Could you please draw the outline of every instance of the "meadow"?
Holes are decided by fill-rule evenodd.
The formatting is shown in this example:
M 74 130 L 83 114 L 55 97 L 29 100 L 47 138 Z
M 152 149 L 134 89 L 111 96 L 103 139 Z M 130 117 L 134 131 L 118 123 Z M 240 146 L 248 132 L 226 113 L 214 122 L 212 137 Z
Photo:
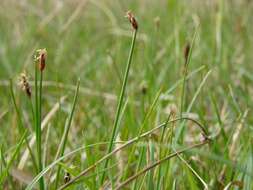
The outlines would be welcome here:
M 249 0 L 109 0 L 1 0 L 0 5 L 0 189 L 37 189 L 41 190 L 70 189 L 105 190 L 109 189 L 154 190 L 238 189 L 253 190 L 253 121 L 252 116 L 253 100 L 253 24 L 253 2 Z

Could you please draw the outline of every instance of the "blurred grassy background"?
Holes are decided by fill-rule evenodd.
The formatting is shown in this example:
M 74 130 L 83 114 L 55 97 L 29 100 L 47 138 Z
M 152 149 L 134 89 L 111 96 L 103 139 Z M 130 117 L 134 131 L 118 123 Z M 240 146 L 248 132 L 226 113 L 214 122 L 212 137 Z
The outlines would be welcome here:
M 59 101 L 62 96 L 68 95 L 67 100 L 61 105 L 60 109 L 49 122 L 50 132 L 48 137 L 46 166 L 52 162 L 63 131 L 65 121 L 74 93 L 73 89 L 78 77 L 81 77 L 81 90 L 67 145 L 67 152 L 80 146 L 109 140 L 116 108 L 116 101 L 122 80 L 131 40 L 131 28 L 124 15 L 127 10 L 131 10 L 137 18 L 139 25 L 139 31 L 127 91 L 128 102 L 121 123 L 120 132 L 121 140 L 125 140 L 135 137 L 146 113 L 160 88 L 162 93 L 145 127 L 145 131 L 163 123 L 171 109 L 179 115 L 181 99 L 181 84 L 171 91 L 172 86 L 182 79 L 184 63 L 183 50 L 186 44 L 191 42 L 196 29 L 197 33 L 188 73 L 198 71 L 187 81 L 186 100 L 186 107 L 189 105 L 207 72 L 211 71 L 190 111 L 187 115 L 195 118 L 205 125 L 210 134 L 218 134 L 213 144 L 208 147 L 199 150 L 199 154 L 194 153 L 186 154 L 186 158 L 213 189 L 222 187 L 218 179 L 224 165 L 228 165 L 223 185 L 235 180 L 242 181 L 245 189 L 252 189 L 253 185 L 251 181 L 253 176 L 252 123 L 251 111 L 253 104 L 253 78 L 252 74 L 253 28 L 252 24 L 253 12 L 253 2 L 245 0 L 208 0 L 204 1 L 194 0 L 141 0 L 137 1 L 131 0 L 120 1 L 110 0 L 68 0 L 64 1 L 38 0 L 1 0 L 0 14 L 0 143 L 3 151 L 7 154 L 9 149 L 16 144 L 20 136 L 16 128 L 17 120 L 11 101 L 7 80 L 11 78 L 16 81 L 19 74 L 25 70 L 33 81 L 33 55 L 36 49 L 46 47 L 48 54 L 47 64 L 44 77 L 45 81 L 43 100 L 43 117 L 47 114 L 55 103 Z M 169 168 L 171 178 L 164 184 L 163 189 L 171 189 L 175 179 L 179 189 L 201 189 L 201 185 L 179 160 L 173 159 L 174 165 Z M 67 160 L 65 164 L 75 166 L 76 170 L 80 171 L 106 153 L 105 147 L 99 146 Z M 22 111 L 26 126 L 31 128 L 32 122 L 29 105 L 23 92 L 16 87 L 15 92 L 19 107 Z M 190 127 L 184 131 L 182 139 L 189 141 L 198 139 L 198 133 Z M 236 150 L 233 157 L 228 153 L 239 124 L 243 125 L 236 143 Z M 34 176 L 34 170 L 30 166 L 28 160 L 24 170 L 29 175 Z M 241 118 L 249 108 L 249 113 L 245 120 Z M 97 188 L 93 178 L 90 189 Z M 117 167 L 113 167 L 112 174 L 117 171 Z M 220 134 L 225 129 L 225 136 Z M 232 167 L 234 160 L 236 165 Z

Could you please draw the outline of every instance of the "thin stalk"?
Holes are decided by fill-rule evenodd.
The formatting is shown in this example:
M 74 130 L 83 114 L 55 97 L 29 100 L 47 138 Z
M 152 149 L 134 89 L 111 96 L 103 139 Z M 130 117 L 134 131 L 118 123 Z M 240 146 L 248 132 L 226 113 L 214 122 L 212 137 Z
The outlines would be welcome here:
M 181 105 L 180 112 L 180 117 L 182 117 L 183 111 L 184 111 L 185 92 L 187 80 L 188 68 L 191 58 L 192 52 L 192 50 L 194 46 L 194 44 L 196 37 L 198 29 L 198 26 L 197 29 L 196 29 L 192 40 L 190 45 L 189 54 L 187 55 L 186 56 L 183 73 L 184 76 L 183 77 L 182 91 L 181 96 L 181 103 L 180 101 Z
M 175 122 L 172 122 L 171 126 L 171 130 L 167 132 L 167 135 L 166 133 L 165 138 L 168 140 L 164 143 L 170 144 L 172 147 L 173 138 L 174 134 L 174 130 L 176 126 L 175 127 Z M 165 167 L 165 173 L 163 177 L 163 180 L 161 181 L 161 185 L 165 185 L 162 188 L 166 189 L 166 184 L 162 184 L 167 178 L 168 180 L 170 176 L 168 176 L 169 174 L 172 175 L 169 172 L 171 164 L 169 161 L 168 163 Z M 167 149 L 166 148 L 163 155 L 170 154 L 172 150 L 171 151 L 171 147 Z
M 125 181 L 123 183 L 119 184 L 119 186 L 114 189 L 117 190 L 121 189 L 127 185 L 134 180 L 135 180 L 140 176 L 143 174 L 144 174 L 150 170 L 156 167 L 157 166 L 158 166 L 171 158 L 183 153 L 194 148 L 199 147 L 203 145 L 208 143 L 209 142 L 208 140 L 197 144 L 191 145 L 193 146 L 188 147 L 176 152 L 171 154 L 160 160 L 159 160 L 156 162 L 148 166 L 137 173 L 129 178 Z
M 43 155 L 43 167 L 45 167 L 46 166 L 47 158 L 48 147 L 49 145 L 48 146 L 49 142 L 49 137 L 51 130 L 50 131 L 51 127 L 51 124 L 49 124 L 46 132 L 44 144 Z
M 214 93 L 210 93 L 211 100 L 214 108 L 215 113 L 217 117 L 218 123 L 221 130 L 221 133 L 225 142 L 229 141 L 228 140 L 228 138 L 225 131 L 223 123 L 221 119 L 221 118 L 218 107 L 216 100 L 213 94 Z
M 42 152 L 42 143 L 41 136 L 42 136 L 41 132 L 41 128 L 42 114 L 42 88 L 43 76 L 43 72 L 41 69 L 40 74 L 40 84 L 39 88 L 40 86 L 39 93 L 39 126 L 38 124 L 39 128 L 39 141 L 38 139 L 39 145 L 39 170 L 42 171 L 43 169 L 43 162 L 42 157 L 43 159 Z M 44 184 L 44 178 L 41 178 L 41 188 L 44 189 L 45 189 Z
M 163 128 L 161 137 L 160 142 L 160 144 L 162 144 L 164 139 L 166 128 L 167 125 L 171 116 L 171 113 L 168 117 L 168 118 L 164 127 Z M 161 176 L 161 167 L 158 167 L 158 174 L 157 181 L 157 185 L 156 189 L 162 189 L 160 188 Z M 162 147 L 160 147 L 159 153 L 159 157 L 161 160 L 162 154 Z
M 140 169 L 143 158 L 144 153 L 145 149 L 145 148 L 144 146 L 141 150 L 141 152 L 138 163 L 136 172 Z M 133 183 L 133 188 L 131 189 L 136 190 L 137 188 L 137 181 L 135 181 L 134 185 Z
M 76 90 L 72 106 L 70 114 L 67 120 L 67 123 L 66 123 L 64 131 L 59 148 L 60 148 L 60 152 L 59 153 L 60 157 L 62 157 L 64 153 L 68 135 L 72 120 L 76 104 L 79 90 L 80 83 L 80 79 L 78 79 Z M 58 187 L 58 183 L 61 169 L 61 165 L 59 165 L 57 171 L 56 179 L 55 184 L 55 189 L 59 188 Z M 58 156 L 57 157 L 58 159 Z
M 101 143 L 90 144 L 86 146 L 82 146 L 78 148 L 77 148 L 70 152 L 66 154 L 54 161 L 44 168 L 45 169 L 36 176 L 33 179 L 28 185 L 25 189 L 28 190 L 33 190 L 36 183 L 38 182 L 41 177 L 42 176 L 43 176 L 55 166 L 65 159 L 70 157 L 80 152 L 89 148 L 91 148 L 97 146 L 109 144 L 109 142 L 99 142 Z M 115 144 L 118 143 L 123 143 L 121 142 L 114 142 Z M 96 175 L 95 173 L 94 175 Z
M 6 169 L 7 167 L 7 163 L 4 157 L 3 152 L 1 147 L 0 149 L 0 159 L 2 162 L 3 167 Z M 12 189 L 15 189 L 15 185 L 13 179 L 8 170 L 6 170 L 7 175 L 9 176 L 8 179 L 7 179 L 10 184 Z M 3 173 L 2 168 L 2 166 L 0 171 L 1 175 Z M 2 181 L 1 183 L 2 180 L 0 180 L 0 184 L 2 184 Z
M 66 188 L 71 185 L 83 176 L 84 176 L 89 172 L 95 168 L 101 163 L 112 156 L 113 155 L 118 152 L 134 143 L 137 143 L 140 139 L 148 136 L 153 133 L 159 129 L 164 127 L 165 125 L 166 127 L 166 123 L 163 123 L 149 131 L 146 132 L 141 135 L 134 138 L 128 141 L 124 144 L 119 147 L 120 148 L 115 149 L 111 152 L 106 155 L 100 159 L 92 165 L 87 168 L 79 174 L 74 178 L 70 180 L 70 181 L 59 188 L 59 190 L 65 189 Z M 196 124 L 198 126 L 202 133 L 208 140 L 207 134 L 205 131 L 203 126 L 197 121 L 193 119 L 186 117 L 182 118 L 178 118 L 168 121 L 168 123 L 184 120 L 189 120 Z
M 140 127 L 138 132 L 138 136 L 140 136 L 142 133 L 143 129 L 144 129 L 149 118 L 151 114 L 152 114 L 155 107 L 158 101 L 162 91 L 162 89 L 160 89 L 157 93 L 154 100 L 148 110 L 144 117 L 143 121 Z M 125 168 L 128 168 L 131 162 L 133 161 L 134 157 L 134 153 L 136 149 L 135 145 L 130 152 L 128 161 Z M 122 178 L 124 180 L 126 178 L 127 174 L 128 171 L 126 170 Z
M 148 163 L 153 163 L 155 160 L 154 156 L 155 152 L 155 149 L 151 139 L 149 139 L 148 148 L 149 153 L 148 157 L 150 157 L 146 159 L 148 159 Z M 153 190 L 155 186 L 153 178 L 154 178 L 154 173 L 151 169 L 147 174 L 148 175 L 147 180 L 148 185 L 147 185 L 148 190 Z
M 39 173 L 43 170 L 42 159 L 41 138 L 41 107 L 42 91 L 42 87 L 43 73 L 41 70 L 40 74 L 39 89 L 38 86 L 38 70 L 36 62 L 35 63 L 35 85 L 35 124 L 36 142 L 37 148 L 38 166 L 38 173 Z M 44 184 L 44 180 L 43 176 L 42 176 L 39 181 L 40 186 L 40 190 L 44 190 L 45 189 Z
M 183 81 L 182 88 L 181 101 L 180 116 L 181 118 L 184 110 L 184 103 L 185 95 L 186 81 L 187 81 L 186 79 L 188 67 L 188 64 L 185 64 L 184 66 Z
M 0 184 L 2 184 L 2 180 L 8 175 L 10 167 L 11 167 L 13 163 L 16 159 L 17 156 L 20 151 L 22 145 L 24 141 L 27 134 L 27 130 L 26 129 L 23 133 L 22 137 L 21 138 L 21 139 L 17 145 L 17 146 L 14 151 L 14 152 L 11 157 L 9 162 L 7 163 L 5 171 L 2 174 L 1 172 L 0 179 Z
M 191 111 L 192 107 L 198 96 L 201 91 L 201 90 L 205 83 L 212 70 L 209 70 L 203 79 L 198 87 L 197 91 L 195 92 L 193 97 L 186 110 L 187 115 L 190 111 Z M 177 142 L 181 135 L 184 129 L 185 122 L 182 122 L 175 136 L 175 142 Z
M 200 181 L 203 185 L 204 186 L 204 190 L 208 190 L 208 185 L 207 184 L 200 176 L 190 165 L 181 155 L 177 153 L 177 155 L 180 159 L 192 172 Z
M 26 130 L 23 124 L 20 111 L 19 110 L 16 102 L 14 93 L 13 88 L 12 80 L 10 80 L 10 90 L 11 96 L 15 109 L 18 119 L 18 128 L 20 133 L 23 133 L 24 130 Z M 38 168 L 35 157 L 34 156 L 28 141 L 27 136 L 25 136 L 25 142 L 27 147 L 32 160 L 33 165 L 37 173 L 38 169 Z
M 34 111 L 32 99 L 29 100 L 30 104 L 30 108 L 31 110 L 33 123 L 35 123 L 35 112 Z M 35 130 L 34 128 L 32 129 Z M 34 127 L 36 126 L 32 126 Z
M 131 46 L 127 63 L 126 70 L 124 76 L 123 83 L 121 88 L 120 95 L 118 100 L 118 104 L 116 113 L 113 128 L 112 135 L 111 137 L 109 146 L 107 154 L 111 153 L 111 152 L 113 148 L 113 142 L 115 139 L 116 133 L 118 126 L 118 124 L 122 107 L 123 103 L 124 96 L 126 88 L 126 86 L 128 78 L 130 68 L 132 60 L 133 52 L 136 39 L 137 31 L 137 29 L 135 29 L 133 34 Z M 105 176 L 105 171 L 103 171 L 101 179 L 100 184 L 104 184 L 103 183 Z M 105 161 L 104 168 L 106 171 L 106 169 L 108 165 L 109 159 L 106 159 Z

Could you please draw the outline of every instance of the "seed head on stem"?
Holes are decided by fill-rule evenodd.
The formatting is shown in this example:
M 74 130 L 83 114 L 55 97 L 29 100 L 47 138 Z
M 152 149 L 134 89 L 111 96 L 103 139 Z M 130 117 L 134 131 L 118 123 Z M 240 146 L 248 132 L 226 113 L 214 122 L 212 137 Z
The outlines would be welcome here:
M 190 45 L 188 42 L 185 46 L 184 50 L 184 54 L 185 64 L 187 64 L 190 50 Z
M 31 88 L 29 82 L 29 78 L 25 72 L 24 72 L 20 74 L 19 79 L 19 83 L 18 83 L 22 90 L 25 91 L 28 97 L 31 98 Z
M 45 69 L 46 64 L 47 52 L 45 48 L 43 49 L 41 49 L 37 50 L 38 54 L 39 55 L 35 58 L 38 60 L 39 64 L 40 65 L 38 65 L 41 72 Z
M 126 16 L 131 24 L 132 24 L 132 26 L 136 31 L 138 28 L 138 24 L 135 17 L 133 15 L 131 11 L 127 11 Z

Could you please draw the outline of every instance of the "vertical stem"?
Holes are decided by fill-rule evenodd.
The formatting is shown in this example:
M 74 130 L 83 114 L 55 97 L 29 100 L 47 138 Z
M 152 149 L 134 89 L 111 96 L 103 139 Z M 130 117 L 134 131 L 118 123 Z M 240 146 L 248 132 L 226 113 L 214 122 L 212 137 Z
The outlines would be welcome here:
M 36 140 L 37 156 L 37 160 L 38 158 L 38 152 L 39 148 L 38 147 L 38 132 L 39 134 L 38 129 L 38 84 L 37 82 L 38 78 L 37 67 L 37 63 L 35 60 L 35 78 L 34 82 L 35 90 L 35 130 Z M 40 171 L 40 166 L 39 169 Z
M 183 116 L 184 106 L 185 92 L 185 88 L 186 84 L 185 85 L 186 81 L 187 69 L 187 65 L 184 66 L 184 71 L 183 76 L 184 74 L 183 79 L 182 89 L 181 100 L 181 105 L 180 112 L 180 116 L 181 118 Z
M 115 138 L 117 129 L 118 127 L 119 118 L 121 111 L 123 103 L 124 96 L 126 88 L 127 81 L 131 64 L 132 60 L 132 58 L 135 42 L 136 41 L 137 29 L 135 29 L 133 35 L 131 46 L 127 63 L 126 70 L 124 76 L 124 78 L 120 93 L 120 96 L 119 96 L 117 109 L 114 122 L 112 134 L 110 141 L 109 147 L 108 150 L 107 154 L 111 153 L 111 152 L 113 148 L 113 142 Z M 105 173 L 108 165 L 109 159 L 106 159 L 105 161 L 104 170 L 102 174 L 101 181 L 100 185 L 101 183 L 102 185 L 105 177 Z
M 187 79 L 188 67 L 191 60 L 192 53 L 192 49 L 193 49 L 196 37 L 198 30 L 199 24 L 196 28 L 195 32 L 190 45 L 189 54 L 187 56 L 184 64 L 183 77 L 182 91 L 181 96 L 181 103 L 180 101 L 181 105 L 180 112 L 180 116 L 181 118 L 184 110 L 185 98 L 185 94 L 187 83 Z
M 73 116 L 77 101 L 78 93 L 79 93 L 80 79 L 78 79 L 76 89 L 74 98 L 72 106 L 71 111 L 66 122 L 63 135 L 61 141 L 60 145 L 59 146 L 59 152 L 57 152 L 56 158 L 61 157 L 63 156 L 65 149 L 67 141 L 67 139 L 70 128 L 72 121 Z M 60 178 L 61 165 L 59 165 L 56 173 L 55 188 L 56 189 L 58 188 L 59 176 Z
M 0 149 L 0 158 L 2 163 L 1 163 L 5 169 L 6 167 L 7 169 L 7 163 L 4 157 L 3 151 L 2 150 L 2 146 Z M 15 189 L 15 185 L 13 179 L 14 178 L 10 175 L 8 170 L 6 170 L 7 175 L 11 177 L 8 177 L 7 180 L 8 180 L 10 184 L 12 189 Z M 2 170 L 1 171 L 2 173 Z
M 165 134 L 166 129 L 171 116 L 171 114 L 169 115 L 164 127 L 163 128 L 161 137 L 160 142 L 159 157 L 161 160 L 162 158 L 162 153 L 163 151 L 162 146 Z M 158 166 L 158 174 L 157 181 L 157 185 L 156 189 L 161 189 L 161 177 L 162 179 L 161 172 L 161 166 Z
M 41 133 L 41 128 L 42 112 L 42 87 L 43 75 L 43 71 L 40 71 L 40 82 L 39 97 L 39 126 L 38 124 L 39 128 L 39 142 L 38 140 L 39 144 L 39 170 L 41 171 L 43 170 L 42 155 L 41 137 L 42 136 Z M 41 188 L 44 189 L 44 179 L 42 176 L 41 181 Z
M 39 85 L 40 85 L 38 90 L 38 76 L 37 65 L 35 61 L 35 122 L 36 128 L 35 126 L 36 134 L 36 142 L 37 148 L 38 166 L 38 173 L 40 173 L 43 169 L 42 163 L 41 146 L 41 106 L 42 88 L 42 83 L 43 75 L 41 70 L 40 75 L 40 81 Z M 40 190 L 44 190 L 44 181 L 43 176 L 42 176 L 39 181 L 40 186 Z
M 138 136 L 136 137 L 140 138 L 141 134 L 142 134 L 143 130 L 145 127 L 148 120 L 148 119 L 153 111 L 157 103 L 157 101 L 158 101 L 162 91 L 162 89 L 160 89 L 157 93 L 154 100 L 148 110 L 144 117 L 143 121 L 138 131 Z M 133 146 L 131 151 L 130 152 L 128 161 L 125 168 L 128 168 L 131 162 L 133 161 L 134 155 L 135 149 L 136 151 L 136 146 Z M 125 173 L 124 171 L 124 174 L 122 178 L 123 179 L 125 179 L 127 175 L 127 169 Z
M 18 129 L 20 133 L 24 133 L 23 132 L 25 129 L 21 116 L 20 110 L 18 108 L 15 98 L 13 88 L 12 80 L 10 78 L 10 87 L 11 97 L 17 114 L 18 120 Z M 32 151 L 28 141 L 27 136 L 25 136 L 25 142 L 27 147 L 33 163 L 33 164 L 34 167 L 37 173 L 38 169 L 35 158 Z
M 139 159 L 136 170 L 136 173 L 140 170 L 143 159 L 143 156 L 145 151 L 145 147 L 144 146 L 141 150 L 140 156 Z M 137 182 L 139 181 L 135 180 L 135 184 L 134 182 L 132 189 L 134 190 L 137 190 Z

